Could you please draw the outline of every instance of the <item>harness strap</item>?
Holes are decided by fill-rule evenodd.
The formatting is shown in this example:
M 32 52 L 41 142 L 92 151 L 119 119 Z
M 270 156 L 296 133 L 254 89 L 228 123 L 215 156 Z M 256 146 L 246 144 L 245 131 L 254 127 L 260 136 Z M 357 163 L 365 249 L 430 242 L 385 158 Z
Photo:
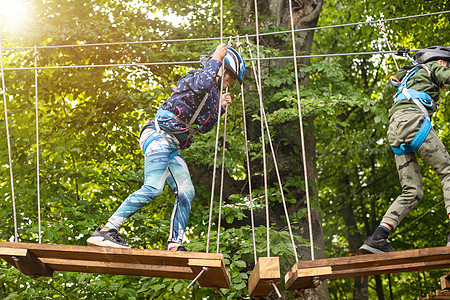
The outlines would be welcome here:
M 151 143 L 152 142 L 157 139 L 164 138 L 170 143 L 170 142 L 166 136 L 164 135 L 168 133 L 163 132 L 164 134 L 159 133 L 161 132 L 155 131 L 145 140 L 145 141 L 142 146 L 142 150 L 145 155 L 146 150 Z M 170 155 L 169 159 L 171 159 L 176 156 L 179 155 L 178 151 L 174 151 L 170 153 Z M 174 139 L 176 140 L 175 137 Z
M 414 151 L 418 150 L 424 141 L 431 129 L 431 122 L 428 111 L 425 107 L 433 107 L 433 101 L 427 93 L 406 88 L 406 84 L 408 80 L 419 68 L 424 67 L 430 74 L 430 70 L 425 65 L 421 64 L 420 65 L 416 65 L 413 69 L 409 70 L 405 77 L 401 82 L 398 88 L 398 91 L 395 97 L 394 101 L 405 99 L 412 100 L 420 109 L 424 113 L 425 117 L 424 121 L 419 129 L 418 133 L 414 137 L 410 144 L 404 143 L 397 147 L 391 146 L 393 151 L 397 155 L 402 155 L 414 152 Z
M 169 144 L 172 142 L 178 147 L 179 147 L 179 143 L 178 139 L 174 137 L 171 133 L 166 132 L 162 130 L 161 129 L 158 123 L 157 119 L 156 117 L 154 121 L 155 123 L 155 128 L 159 135 L 166 140 Z
M 431 129 L 431 122 L 429 118 L 425 118 L 423 123 L 420 128 L 418 132 L 415 136 L 410 144 L 404 143 L 397 147 L 392 146 L 392 148 L 393 152 L 397 155 L 402 155 L 414 152 L 414 151 L 418 150 L 424 141 Z
M 156 117 L 161 116 L 169 117 L 174 119 L 182 124 L 186 126 L 186 130 L 171 133 L 174 134 L 179 134 L 187 132 L 189 133 L 188 136 L 187 140 L 189 140 L 193 135 L 195 131 L 192 125 L 195 121 L 200 113 L 209 95 L 209 93 L 207 93 L 203 98 L 189 122 L 184 121 L 173 113 L 169 111 L 163 110 L 158 110 Z M 155 124 L 157 124 L 157 118 L 155 118 Z

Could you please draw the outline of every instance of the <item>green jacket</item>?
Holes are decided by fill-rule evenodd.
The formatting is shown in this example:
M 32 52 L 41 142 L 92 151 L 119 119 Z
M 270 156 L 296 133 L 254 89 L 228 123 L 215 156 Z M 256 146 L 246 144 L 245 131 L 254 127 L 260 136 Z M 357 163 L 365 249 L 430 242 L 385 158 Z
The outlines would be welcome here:
M 430 116 L 437 110 L 440 99 L 440 88 L 445 84 L 450 84 L 450 68 L 441 65 L 434 61 L 425 64 L 431 72 L 431 77 L 425 68 L 421 68 L 408 79 L 407 88 L 427 93 L 433 100 L 433 107 L 427 108 Z M 389 112 L 389 117 L 396 112 L 401 109 L 412 107 L 418 107 L 410 100 L 404 99 L 394 102 L 394 103 Z M 395 76 L 400 82 L 411 67 L 410 65 L 406 67 L 402 67 Z

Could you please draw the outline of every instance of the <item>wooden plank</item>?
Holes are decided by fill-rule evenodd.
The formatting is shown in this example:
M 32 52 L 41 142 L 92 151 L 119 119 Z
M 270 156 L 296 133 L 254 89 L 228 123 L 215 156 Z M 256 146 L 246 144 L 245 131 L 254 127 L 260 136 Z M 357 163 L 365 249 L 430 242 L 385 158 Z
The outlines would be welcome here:
M 450 247 L 438 247 L 434 248 L 420 249 L 378 254 L 362 255 L 347 257 L 323 259 L 311 261 L 304 261 L 296 263 L 290 272 L 286 275 L 285 280 L 286 289 L 290 290 L 294 289 L 309 288 L 313 287 L 311 283 L 314 276 L 320 280 L 340 278 L 358 277 L 365 276 L 392 273 L 407 272 L 438 269 L 450 267 Z M 331 274 L 314 274 L 314 268 L 321 268 L 327 266 L 331 267 Z M 303 273 L 309 270 L 310 273 Z M 302 273 L 298 271 L 303 269 Z
M 223 254 L 194 252 L 179 252 L 160 250 L 132 249 L 69 245 L 56 245 L 0 242 L 0 254 L 5 254 L 1 257 L 13 265 L 12 255 L 18 251 L 26 251 L 37 258 L 40 263 L 58 271 L 82 272 L 104 274 L 117 274 L 135 276 L 144 276 L 193 280 L 204 267 L 208 268 L 208 275 L 198 280 L 202 287 L 230 288 L 230 274 L 225 268 Z M 30 271 L 27 275 L 46 276 L 41 274 L 34 274 Z
M 154 264 L 181 266 L 187 266 L 190 259 L 223 260 L 223 255 L 214 253 L 191 252 L 158 250 L 114 248 L 110 247 L 101 247 L 70 245 L 39 244 L 27 243 L 16 243 L 0 242 L 0 248 L 22 248 L 31 250 L 37 257 L 83 260 L 101 261 L 105 261 L 127 263 Z
M 448 268 L 450 265 L 450 260 L 445 261 L 429 262 L 421 262 L 405 264 L 369 267 L 351 269 L 352 265 L 348 267 L 350 268 L 346 270 L 339 269 L 334 271 L 333 266 L 330 266 L 331 272 L 329 275 L 325 274 L 318 274 L 318 270 L 312 269 L 302 269 L 291 273 L 285 280 L 286 289 L 291 290 L 313 288 L 317 286 L 314 281 L 314 277 L 321 281 L 328 279 L 346 278 L 353 277 L 359 277 L 383 274 L 419 271 L 426 270 L 431 270 L 443 268 Z
M 329 265 L 328 267 L 322 267 L 307 269 L 302 269 L 298 270 L 296 269 L 292 271 L 287 273 L 285 277 L 285 283 L 286 289 L 295 290 L 300 289 L 315 288 L 324 280 L 328 278 L 328 276 L 332 274 L 332 269 Z
M 231 284 L 231 277 L 228 271 L 225 266 L 223 259 L 220 263 L 220 267 L 214 268 L 209 267 L 198 280 L 200 286 L 205 287 L 209 287 L 224 288 L 229 289 Z M 192 270 L 194 270 L 195 274 L 199 274 L 203 269 L 203 267 L 197 266 L 192 266 Z
M 299 269 L 304 268 L 320 267 L 328 265 L 333 266 L 333 270 L 338 269 L 348 269 L 349 263 L 353 267 L 358 267 L 384 265 L 394 265 L 421 261 L 423 262 L 450 259 L 450 247 L 443 246 L 445 247 L 439 247 L 392 252 L 388 253 L 361 255 L 345 257 L 324 259 L 309 261 L 303 261 L 297 263 Z
M 46 265 L 35 256 L 32 252 L 27 249 L 11 248 L 4 248 L 0 250 L 0 256 L 17 269 L 22 273 L 31 277 L 52 276 L 54 271 Z
M 447 274 L 440 277 L 441 288 L 444 290 L 446 290 L 450 289 L 450 273 L 447 273 Z
M 148 265 L 124 263 L 75 260 L 70 260 L 50 258 L 43 258 L 42 261 L 56 271 L 79 272 L 87 273 L 106 274 L 125 275 L 136 276 L 157 277 L 181 279 L 187 279 L 192 280 L 195 276 L 195 275 L 191 268 L 187 267 L 168 266 L 160 265 Z
M 248 283 L 248 288 L 250 297 L 266 297 L 273 289 L 272 283 L 277 284 L 281 277 L 280 272 L 280 268 L 279 257 L 260 257 L 253 270 L 249 278 Z

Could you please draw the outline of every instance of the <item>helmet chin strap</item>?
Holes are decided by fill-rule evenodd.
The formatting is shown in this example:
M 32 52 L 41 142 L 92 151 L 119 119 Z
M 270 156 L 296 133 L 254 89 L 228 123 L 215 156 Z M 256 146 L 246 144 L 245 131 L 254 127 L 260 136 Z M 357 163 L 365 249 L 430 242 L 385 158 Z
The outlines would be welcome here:
M 218 85 L 219 87 L 222 86 L 222 78 L 225 77 L 226 73 L 227 75 L 227 71 L 226 68 L 224 73 L 219 75 L 219 74 L 215 77 L 218 78 Z

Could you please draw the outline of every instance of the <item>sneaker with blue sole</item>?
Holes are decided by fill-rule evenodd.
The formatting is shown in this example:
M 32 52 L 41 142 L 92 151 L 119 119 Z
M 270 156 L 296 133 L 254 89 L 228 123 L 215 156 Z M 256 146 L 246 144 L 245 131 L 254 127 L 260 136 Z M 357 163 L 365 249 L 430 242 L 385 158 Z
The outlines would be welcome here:
M 97 228 L 93 235 L 87 239 L 87 244 L 93 246 L 107 247 L 122 248 L 130 248 L 127 243 L 126 238 L 119 234 L 116 229 L 110 229 L 107 231 L 103 231 L 99 228 Z
M 396 250 L 388 243 L 390 242 L 386 239 L 375 240 L 371 237 L 369 237 L 359 249 L 359 251 L 363 254 L 371 254 L 384 253 L 393 252 Z

